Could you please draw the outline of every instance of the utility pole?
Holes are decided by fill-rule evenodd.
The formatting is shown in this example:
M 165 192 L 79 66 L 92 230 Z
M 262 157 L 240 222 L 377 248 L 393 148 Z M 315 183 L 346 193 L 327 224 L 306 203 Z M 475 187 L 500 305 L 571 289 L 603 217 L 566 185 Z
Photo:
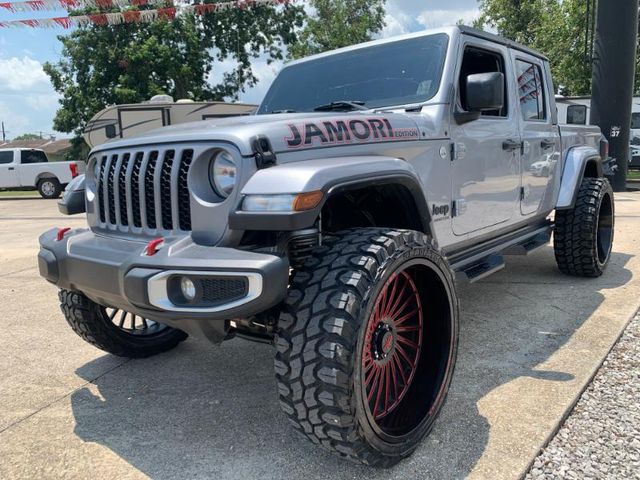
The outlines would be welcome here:
M 613 189 L 618 192 L 626 190 L 626 178 L 628 170 L 629 157 L 631 112 L 632 108 L 638 29 L 638 0 L 598 0 L 597 5 L 597 17 L 595 35 L 595 44 L 593 62 L 591 123 L 599 126 L 610 144 L 610 156 L 616 159 L 618 168 L 613 179 Z
M 1 125 L 2 133 L 2 137 L 3 143 L 6 142 L 6 135 L 5 130 L 4 123 L 2 120 Z

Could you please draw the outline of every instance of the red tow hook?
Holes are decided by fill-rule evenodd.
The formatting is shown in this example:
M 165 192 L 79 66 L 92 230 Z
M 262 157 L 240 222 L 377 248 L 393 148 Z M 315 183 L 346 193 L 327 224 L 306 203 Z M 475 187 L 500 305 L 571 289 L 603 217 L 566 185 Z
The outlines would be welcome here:
M 152 256 L 154 255 L 163 247 L 164 243 L 164 238 L 160 237 L 162 238 L 157 238 L 150 241 L 149 242 L 145 248 L 145 255 L 148 256 Z
M 71 230 L 71 228 L 69 227 L 65 227 L 63 228 L 58 228 L 57 234 L 56 237 L 56 241 L 61 241 L 64 237 L 67 232 Z

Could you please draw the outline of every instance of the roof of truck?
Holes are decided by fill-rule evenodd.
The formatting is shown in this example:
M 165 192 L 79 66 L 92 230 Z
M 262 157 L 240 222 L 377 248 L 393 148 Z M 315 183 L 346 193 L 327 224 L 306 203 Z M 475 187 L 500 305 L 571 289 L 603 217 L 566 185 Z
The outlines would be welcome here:
M 327 57 L 339 52 L 351 51 L 370 46 L 387 43 L 441 33 L 444 33 L 452 36 L 459 33 L 487 40 L 535 56 L 548 62 L 548 58 L 539 52 L 521 44 L 497 35 L 467 26 L 453 26 L 430 29 L 371 41 L 324 52 L 288 62 L 283 68 L 318 58 Z

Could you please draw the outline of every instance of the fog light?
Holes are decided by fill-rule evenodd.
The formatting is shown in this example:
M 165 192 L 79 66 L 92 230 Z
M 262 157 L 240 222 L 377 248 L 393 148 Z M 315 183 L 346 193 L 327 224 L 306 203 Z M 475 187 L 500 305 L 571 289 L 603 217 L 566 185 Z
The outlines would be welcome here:
M 182 277 L 180 282 L 181 290 L 183 297 L 188 301 L 193 301 L 196 296 L 196 288 L 194 282 L 190 278 L 186 277 Z

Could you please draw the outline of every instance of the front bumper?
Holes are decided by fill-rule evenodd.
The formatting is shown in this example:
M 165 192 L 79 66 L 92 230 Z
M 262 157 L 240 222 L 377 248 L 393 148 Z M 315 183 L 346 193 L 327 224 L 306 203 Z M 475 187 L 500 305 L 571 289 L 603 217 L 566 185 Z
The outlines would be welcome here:
M 290 266 L 285 258 L 221 247 L 211 247 L 195 244 L 189 236 L 165 239 L 164 246 L 150 257 L 145 253 L 147 242 L 103 236 L 86 229 L 71 230 L 61 240 L 57 240 L 57 229 L 52 229 L 41 235 L 38 262 L 41 276 L 61 288 L 80 291 L 99 304 L 123 309 L 182 330 L 195 337 L 205 338 L 215 343 L 222 341 L 227 333 L 230 319 L 246 318 L 266 310 L 280 302 L 286 294 Z M 174 304 L 169 293 L 169 278 L 173 275 L 190 275 L 209 279 L 246 278 L 246 294 L 213 305 L 192 307 Z

